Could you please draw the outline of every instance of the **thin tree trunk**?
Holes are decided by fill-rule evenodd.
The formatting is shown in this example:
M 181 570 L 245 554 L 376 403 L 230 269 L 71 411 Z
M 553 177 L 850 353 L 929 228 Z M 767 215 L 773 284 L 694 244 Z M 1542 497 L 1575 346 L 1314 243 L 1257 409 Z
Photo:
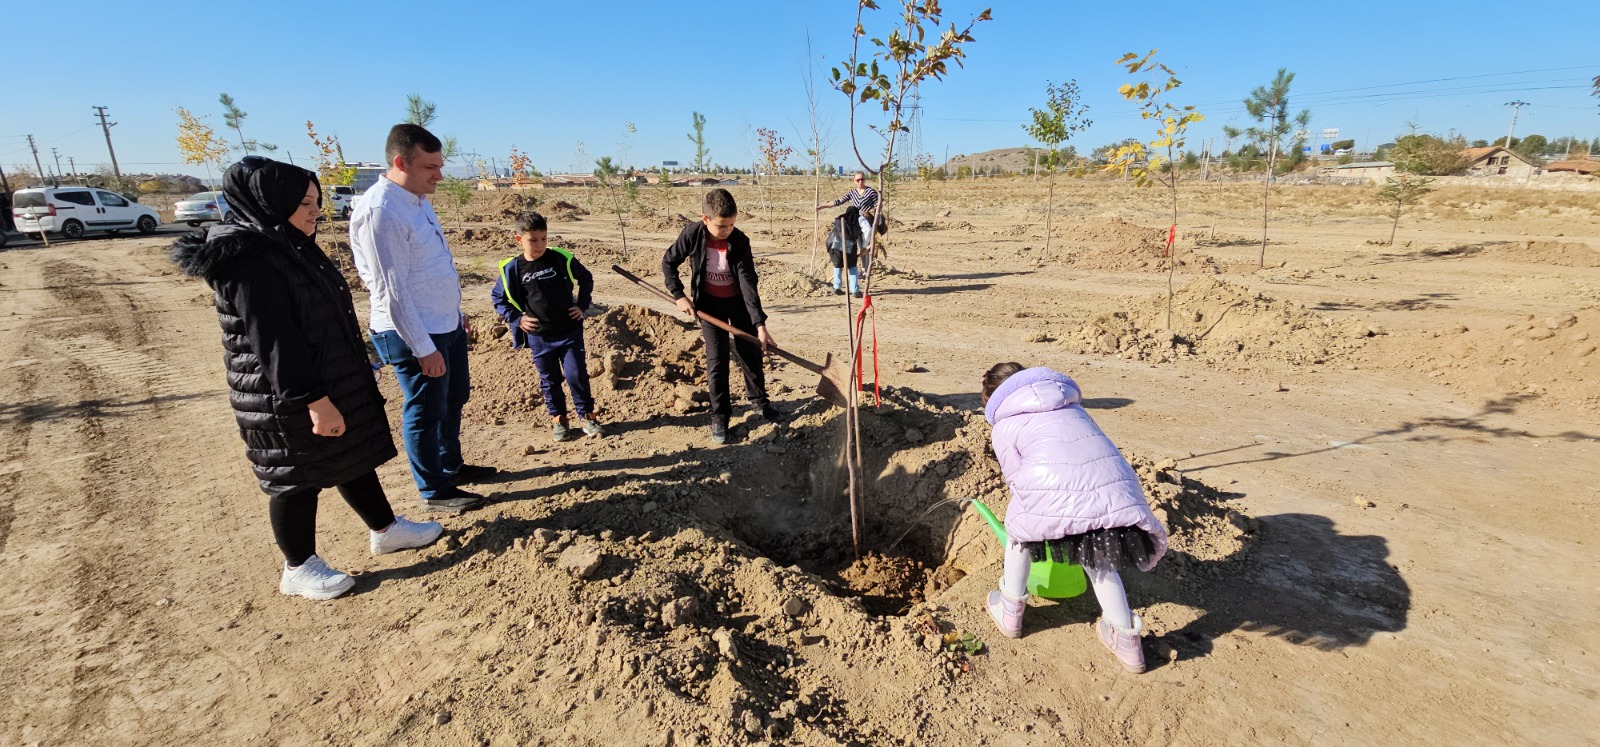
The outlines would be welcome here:
M 808 275 L 815 277 L 819 268 L 817 262 L 817 252 L 819 244 L 820 216 L 820 211 L 814 209 L 813 214 L 814 215 L 811 254 L 808 264 Z M 812 202 L 814 206 L 820 203 L 820 187 L 821 183 L 820 168 L 814 170 L 814 197 Z
M 848 478 L 852 539 L 855 558 L 859 560 L 861 552 L 860 525 L 860 509 L 862 485 L 858 485 L 857 474 L 860 468 L 858 457 L 859 450 L 859 412 L 858 397 L 859 385 L 854 357 L 850 362 L 850 383 L 847 395 L 844 455 Z M 847 325 L 847 339 L 852 350 L 857 350 L 854 315 L 851 301 L 852 295 L 848 293 L 844 295 Z
M 1401 210 L 1401 206 L 1397 200 L 1397 205 L 1395 211 L 1393 223 L 1391 229 L 1391 235 L 1388 243 L 1389 247 L 1394 245 L 1397 230 L 1398 222 L 1400 218 Z
M 1172 206 L 1172 223 L 1169 229 L 1171 239 L 1167 246 L 1168 276 L 1168 288 L 1166 318 L 1166 328 L 1169 332 L 1173 329 L 1172 318 L 1174 291 L 1174 281 L 1176 240 L 1177 236 L 1176 229 L 1178 222 L 1178 171 L 1174 163 L 1171 174 Z M 1169 145 L 1168 152 L 1168 163 L 1172 164 L 1171 157 L 1172 153 Z
M 1051 166 L 1048 176 L 1046 226 L 1044 247 L 1038 264 L 1041 265 L 1046 261 L 1053 233 L 1052 228 L 1053 204 L 1054 170 Z
M 1274 175 L 1277 138 L 1276 127 L 1276 104 L 1274 104 L 1273 114 L 1269 131 L 1270 138 L 1268 167 L 1265 182 L 1263 200 L 1263 233 L 1258 264 L 1258 268 L 1264 268 L 1265 254 L 1267 243 L 1268 221 L 1268 210 L 1270 195 L 1270 189 Z

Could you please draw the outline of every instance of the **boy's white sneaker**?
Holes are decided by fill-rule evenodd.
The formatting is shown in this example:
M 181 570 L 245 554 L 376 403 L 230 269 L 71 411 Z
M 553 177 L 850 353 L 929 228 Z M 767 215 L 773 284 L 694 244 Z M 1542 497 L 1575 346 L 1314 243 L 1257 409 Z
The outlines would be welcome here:
M 408 520 L 402 515 L 397 515 L 392 525 L 384 532 L 370 531 L 370 548 L 373 555 L 387 554 L 403 550 L 424 547 L 436 541 L 443 533 L 443 527 L 437 522 L 415 522 Z
M 350 590 L 354 586 L 355 580 L 348 575 L 328 567 L 320 557 L 313 555 L 297 568 L 291 568 L 285 565 L 280 582 L 280 592 L 286 595 L 300 596 L 317 601 L 323 601 L 335 598 Z

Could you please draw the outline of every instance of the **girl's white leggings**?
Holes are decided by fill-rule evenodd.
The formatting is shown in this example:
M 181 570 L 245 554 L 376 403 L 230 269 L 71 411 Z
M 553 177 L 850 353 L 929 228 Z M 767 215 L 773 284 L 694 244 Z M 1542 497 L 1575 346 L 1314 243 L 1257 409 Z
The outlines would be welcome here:
M 1132 614 L 1120 576 L 1115 570 L 1101 570 L 1085 567 L 1085 572 L 1106 620 L 1123 628 L 1133 627 Z M 1019 543 L 1008 542 L 1005 554 L 1001 590 L 1012 599 L 1021 599 L 1027 596 L 1027 579 L 1031 566 L 1031 558 L 1027 550 Z

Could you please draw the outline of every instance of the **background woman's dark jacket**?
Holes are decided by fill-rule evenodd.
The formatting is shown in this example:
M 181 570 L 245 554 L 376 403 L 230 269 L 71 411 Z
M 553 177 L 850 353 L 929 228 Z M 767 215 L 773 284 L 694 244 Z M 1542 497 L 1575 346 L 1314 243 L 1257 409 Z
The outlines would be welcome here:
M 347 283 L 312 240 L 291 244 L 246 227 L 228 223 L 181 238 L 172 248 L 173 259 L 185 273 L 202 278 L 214 289 L 214 301 L 222 331 L 230 402 L 261 488 L 273 496 L 299 486 L 332 487 L 363 475 L 397 455 L 381 396 L 374 379 Z M 328 396 L 345 420 L 346 432 L 337 438 L 314 435 L 307 404 Z

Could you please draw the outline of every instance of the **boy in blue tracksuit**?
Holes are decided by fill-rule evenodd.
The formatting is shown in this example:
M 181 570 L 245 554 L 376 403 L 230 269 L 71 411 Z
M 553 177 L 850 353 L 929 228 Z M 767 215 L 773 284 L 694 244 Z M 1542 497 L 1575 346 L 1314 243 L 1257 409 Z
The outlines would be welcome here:
M 540 386 L 547 411 L 552 417 L 552 436 L 557 442 L 566 439 L 569 433 L 563 381 L 570 389 L 579 425 L 586 435 L 602 437 L 603 429 L 595 416 L 586 361 L 582 319 L 591 302 L 593 276 L 569 250 L 547 246 L 547 222 L 543 216 L 533 211 L 518 216 L 514 235 L 523 252 L 503 260 L 490 295 L 497 313 L 510 327 L 513 347 L 528 347 L 540 378 Z

